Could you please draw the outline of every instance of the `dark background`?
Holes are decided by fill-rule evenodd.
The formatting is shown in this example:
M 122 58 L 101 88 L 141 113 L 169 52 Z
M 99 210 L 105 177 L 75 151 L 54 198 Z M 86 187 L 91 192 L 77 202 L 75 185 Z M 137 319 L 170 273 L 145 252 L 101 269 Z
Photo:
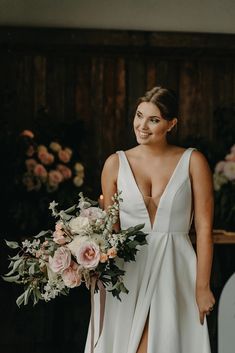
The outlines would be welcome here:
M 0 273 L 7 272 L 7 255 L 9 251 L 4 244 L 3 239 L 16 239 L 29 234 L 33 234 L 51 222 L 46 213 L 38 209 L 39 195 L 29 196 L 14 187 L 15 166 L 18 156 L 19 133 L 24 129 L 32 129 L 45 143 L 55 137 L 79 150 L 78 155 L 85 167 L 86 177 L 82 190 L 91 197 L 97 199 L 100 193 L 100 175 L 103 164 L 108 155 L 118 150 L 127 149 L 135 144 L 132 128 L 133 110 L 136 99 L 148 89 L 156 85 L 162 85 L 173 89 L 179 94 L 180 110 L 180 119 L 177 130 L 172 137 L 172 142 L 186 147 L 191 146 L 196 147 L 206 155 L 212 169 L 217 161 L 223 158 L 234 141 L 235 131 L 234 125 L 235 119 L 235 35 L 217 34 L 131 31 L 0 27 L 0 120 L 1 164 L 1 222 Z M 0 306 L 1 328 L 0 353 L 22 352 L 29 353 L 65 352 L 76 353 L 83 352 L 90 311 L 89 292 L 84 288 L 77 288 L 71 291 L 69 297 L 62 297 L 50 303 L 39 303 L 34 309 L 30 306 L 18 309 L 14 301 L 21 291 L 17 286 L 1 281 Z M 233 245 L 216 245 L 212 276 L 212 289 L 218 301 L 223 285 L 235 269 Z M 217 353 L 217 305 L 208 320 L 213 353 Z M 22 200 L 30 205 L 21 219 L 12 216 Z M 229 224 L 222 224 L 216 218 L 215 227 L 231 228 Z M 74 190 L 66 201 L 71 202 L 76 196 Z M 21 223 L 33 216 L 36 222 Z M 36 219 L 37 211 L 40 217 Z

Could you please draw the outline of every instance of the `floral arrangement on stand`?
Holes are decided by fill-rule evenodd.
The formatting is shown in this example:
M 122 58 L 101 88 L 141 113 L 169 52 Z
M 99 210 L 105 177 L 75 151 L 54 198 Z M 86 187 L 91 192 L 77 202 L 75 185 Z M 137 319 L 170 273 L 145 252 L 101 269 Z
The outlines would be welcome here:
M 216 165 L 213 176 L 214 185 L 215 193 L 215 218 L 216 226 L 224 228 L 227 230 L 235 230 L 235 143 L 231 148 L 229 153 L 225 156 L 224 160 L 219 161 Z
M 131 227 L 125 230 L 121 230 L 117 233 L 113 231 L 113 225 L 117 222 L 119 211 L 120 193 L 113 196 L 113 204 L 105 211 L 98 207 L 94 207 L 95 202 L 86 197 L 80 192 L 79 202 L 66 210 L 57 210 L 58 203 L 54 201 L 49 206 L 53 215 L 56 219 L 55 230 L 42 231 L 31 240 L 27 239 L 21 242 L 5 242 L 10 248 L 19 250 L 16 255 L 9 257 L 10 262 L 9 266 L 10 271 L 2 278 L 6 281 L 24 285 L 24 291 L 16 300 L 17 305 L 26 304 L 31 296 L 34 304 L 40 300 L 49 301 L 60 294 L 68 295 L 69 289 L 79 286 L 84 282 L 86 286 L 91 291 L 92 321 L 94 312 L 94 292 L 100 290 L 102 304 L 100 309 L 101 321 L 102 323 L 105 303 L 105 287 L 116 297 L 120 300 L 120 292 L 129 293 L 124 284 L 123 277 L 125 273 L 116 263 L 116 259 L 120 257 L 124 262 L 135 261 L 136 254 L 142 245 L 147 244 L 146 238 L 147 234 L 141 231 L 144 224 Z M 94 331 L 91 342 L 91 353 L 93 348 Z M 103 331 L 101 327 L 99 332 Z
M 54 141 L 50 142 L 48 146 L 42 144 L 38 144 L 35 140 L 33 131 L 25 130 L 20 135 L 27 140 L 27 149 L 25 153 L 25 171 L 23 175 L 22 181 L 27 191 L 38 191 L 44 187 L 47 192 L 53 192 L 58 189 L 61 183 L 63 183 L 72 179 L 73 182 L 76 187 L 80 187 L 83 183 L 84 175 L 84 168 L 82 164 L 76 161 L 72 163 L 72 158 L 73 152 L 71 148 L 67 147 L 62 147 L 60 143 Z
M 52 197 L 57 199 L 60 204 L 63 205 L 74 203 L 79 189 L 84 188 L 85 169 L 82 163 L 80 162 L 77 149 L 73 149 L 66 145 L 60 143 L 59 139 L 49 139 L 43 140 L 43 135 L 38 135 L 30 130 L 25 130 L 20 133 L 17 142 L 17 151 L 13 169 L 14 181 L 14 202 L 10 208 L 10 217 L 15 225 L 23 235 L 27 230 L 30 233 L 38 232 L 42 223 L 50 227 L 48 216 L 46 210 L 48 204 L 52 201 Z M 35 210 L 35 204 L 37 204 L 37 208 Z

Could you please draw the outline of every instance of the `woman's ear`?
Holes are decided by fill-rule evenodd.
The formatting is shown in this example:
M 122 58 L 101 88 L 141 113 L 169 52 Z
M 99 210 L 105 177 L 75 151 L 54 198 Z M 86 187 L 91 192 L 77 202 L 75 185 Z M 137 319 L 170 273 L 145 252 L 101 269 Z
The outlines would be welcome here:
M 167 131 L 169 132 L 177 125 L 178 119 L 177 118 L 173 118 L 171 121 L 171 125 L 168 129 Z

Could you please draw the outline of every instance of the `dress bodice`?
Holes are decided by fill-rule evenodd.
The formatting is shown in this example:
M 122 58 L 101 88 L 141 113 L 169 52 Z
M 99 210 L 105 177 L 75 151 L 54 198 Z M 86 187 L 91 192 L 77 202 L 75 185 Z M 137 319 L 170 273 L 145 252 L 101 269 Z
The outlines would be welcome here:
M 121 196 L 124 202 L 120 202 L 120 222 L 121 228 L 127 228 L 136 224 L 144 223 L 145 225 L 144 230 L 148 232 L 188 232 L 191 225 L 193 212 L 191 183 L 189 173 L 189 163 L 191 152 L 196 148 L 187 148 L 181 156 L 158 202 L 157 209 L 153 221 L 151 222 L 148 208 L 146 202 L 146 196 L 143 196 L 137 184 L 124 150 L 115 152 L 119 155 L 119 167 L 117 185 L 118 191 L 122 191 Z

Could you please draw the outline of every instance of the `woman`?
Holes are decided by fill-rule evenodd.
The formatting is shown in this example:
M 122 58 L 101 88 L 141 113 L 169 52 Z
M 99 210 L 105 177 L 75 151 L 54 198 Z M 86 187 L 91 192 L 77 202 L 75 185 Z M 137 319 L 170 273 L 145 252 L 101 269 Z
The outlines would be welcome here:
M 203 154 L 193 148 L 185 149 L 168 143 L 167 135 L 176 126 L 178 119 L 178 102 L 173 91 L 160 87 L 155 87 L 138 100 L 133 126 L 138 145 L 126 151 L 118 151 L 107 158 L 103 168 L 101 179 L 105 209 L 112 203 L 112 195 L 119 190 L 123 200 L 120 204 L 119 223 L 114 226 L 117 232 L 120 226 L 124 229 L 136 224 L 145 223 L 144 231 L 148 233 L 147 239 L 148 244 L 141 247 L 134 263 L 119 263 L 126 271 L 124 282 L 130 293 L 121 295 L 121 302 L 107 293 L 103 331 L 94 353 L 210 353 L 210 345 L 206 317 L 213 308 L 215 300 L 210 288 L 210 279 L 213 251 L 212 229 L 213 217 L 213 197 L 212 176 L 207 162 Z M 197 257 L 188 235 L 194 213 Z M 99 297 L 95 295 L 95 306 L 96 334 L 98 333 Z M 90 332 L 89 328 L 85 352 L 89 353 Z

